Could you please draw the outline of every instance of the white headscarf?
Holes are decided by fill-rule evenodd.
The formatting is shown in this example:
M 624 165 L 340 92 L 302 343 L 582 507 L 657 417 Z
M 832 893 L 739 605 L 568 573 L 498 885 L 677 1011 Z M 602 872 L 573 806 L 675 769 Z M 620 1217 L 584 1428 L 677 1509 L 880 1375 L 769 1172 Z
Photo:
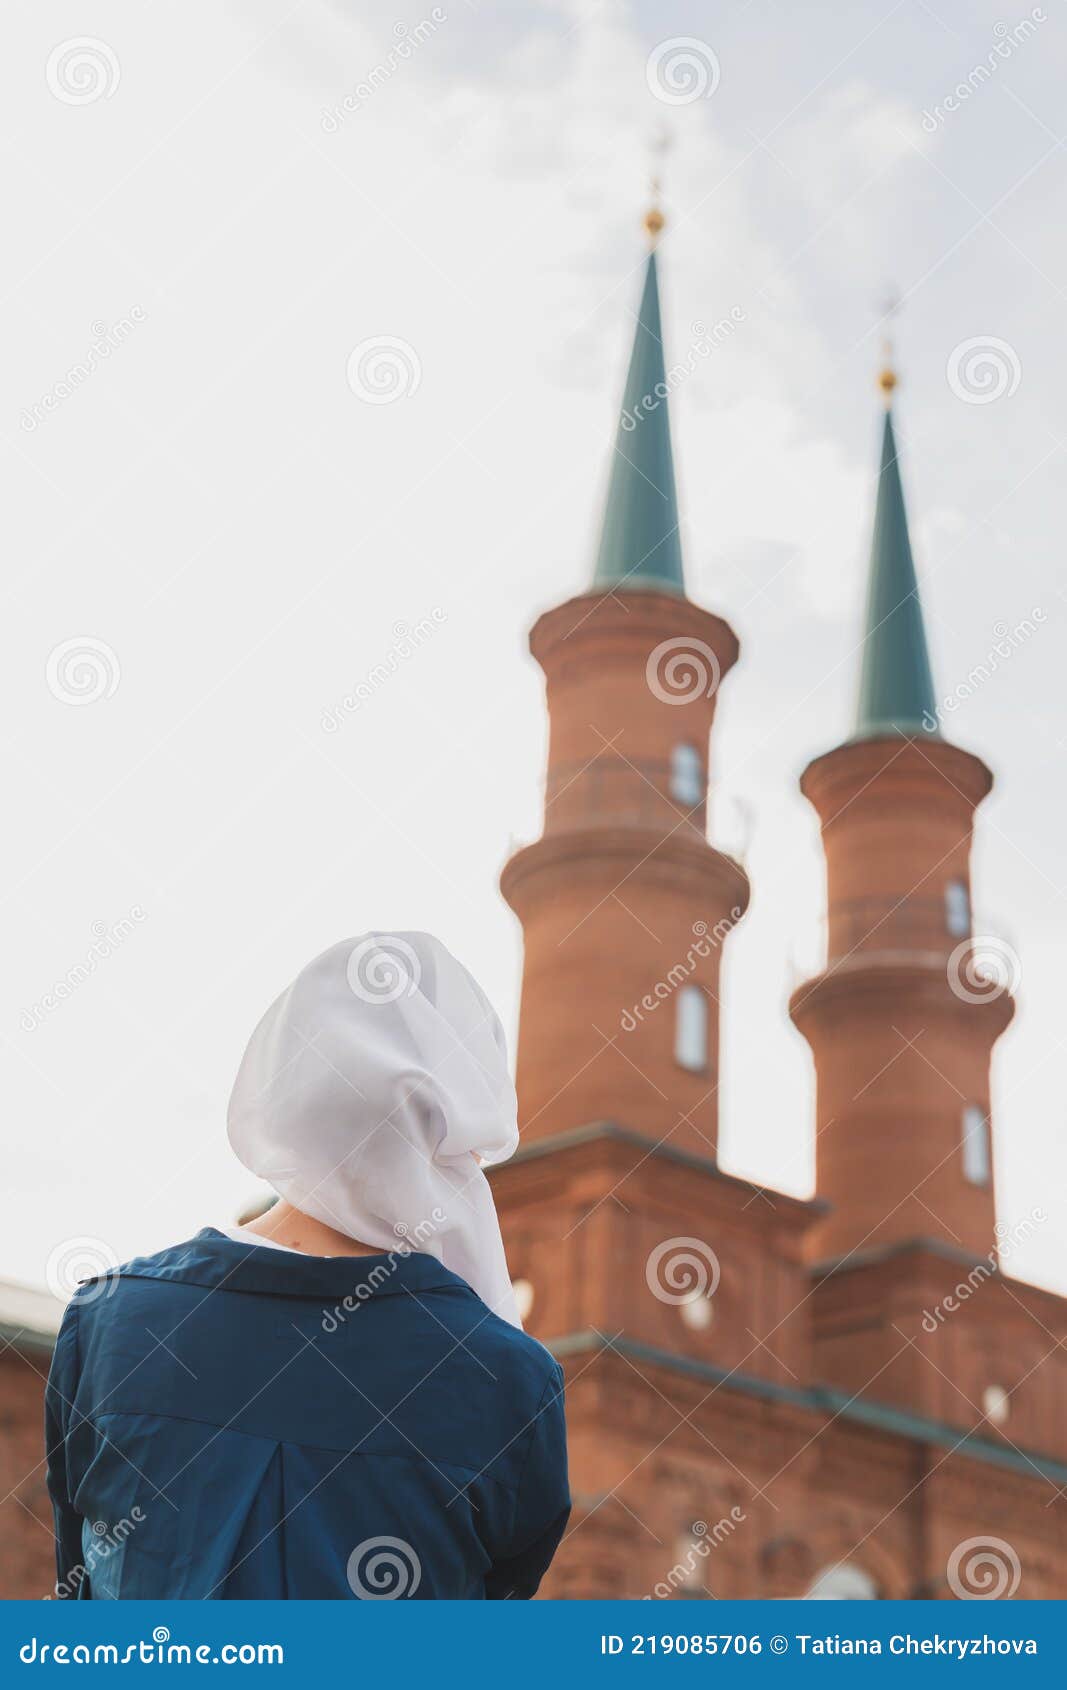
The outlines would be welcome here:
M 353 1238 L 388 1251 L 405 1247 L 431 1254 L 467 1282 L 494 1312 L 520 1327 L 493 1198 L 481 1166 L 507 1160 L 518 1144 L 516 1095 L 507 1068 L 504 1034 L 494 1009 L 468 971 L 432 935 L 372 933 L 337 944 L 310 963 L 265 1014 L 250 1040 L 235 1083 L 228 1111 L 229 1141 L 242 1163 L 302 1211 Z

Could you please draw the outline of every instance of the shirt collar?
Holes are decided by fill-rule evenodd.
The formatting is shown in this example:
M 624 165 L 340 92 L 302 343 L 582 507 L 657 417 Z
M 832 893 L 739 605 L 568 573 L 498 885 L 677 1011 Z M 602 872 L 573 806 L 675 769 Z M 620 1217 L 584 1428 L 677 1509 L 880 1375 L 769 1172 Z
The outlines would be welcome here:
M 400 1250 L 370 1256 L 318 1257 L 235 1241 L 210 1226 L 186 1242 L 168 1248 L 152 1256 L 137 1258 L 113 1271 L 118 1277 L 147 1278 L 255 1294 L 337 1299 L 351 1298 L 357 1303 L 389 1294 L 415 1294 L 442 1289 L 457 1290 L 472 1298 L 476 1295 L 467 1283 L 427 1253 Z

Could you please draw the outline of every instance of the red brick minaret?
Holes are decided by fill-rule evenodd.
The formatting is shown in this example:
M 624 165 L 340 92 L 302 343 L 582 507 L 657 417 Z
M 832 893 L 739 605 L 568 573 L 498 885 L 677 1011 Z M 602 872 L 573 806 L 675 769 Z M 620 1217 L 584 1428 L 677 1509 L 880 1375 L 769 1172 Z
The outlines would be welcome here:
M 688 1595 L 702 1593 L 708 1581 L 698 1549 L 709 1520 L 732 1532 L 752 1492 L 740 1475 L 757 1420 L 807 1365 L 805 1234 L 811 1207 L 725 1174 L 717 1159 L 720 961 L 724 942 L 748 903 L 744 869 L 708 842 L 709 743 L 720 684 L 737 657 L 737 640 L 726 622 L 686 597 L 671 448 L 655 252 L 649 258 L 613 458 L 598 557 L 590 590 L 543 614 L 532 629 L 530 646 L 546 677 L 550 732 L 543 835 L 505 865 L 501 890 L 522 923 L 525 952 L 517 1067 L 522 1146 L 492 1177 L 511 1267 L 528 1326 L 566 1365 L 574 1518 L 545 1593 L 560 1596 L 638 1596 L 652 1589 L 683 1543 Z M 751 1532 L 734 1567 L 716 1572 L 715 1589 L 742 1593 L 759 1545 Z M 735 1418 L 717 1381 L 746 1380 L 745 1413 Z
M 872 549 L 859 707 L 853 738 L 809 764 L 800 786 L 819 813 L 827 864 L 828 956 L 826 970 L 794 992 L 790 1013 L 814 1053 L 817 1082 L 817 1191 L 831 1209 L 813 1236 L 817 1257 L 832 1259 L 906 1241 L 931 1240 L 981 1257 L 994 1246 L 994 1208 L 989 1086 L 990 1049 L 1011 1018 L 1014 958 L 994 940 L 973 938 L 969 867 L 973 814 L 993 782 L 981 759 L 946 742 L 940 734 L 889 406 L 895 379 L 889 370 L 881 378 L 887 402 Z
M 747 906 L 749 885 L 741 867 L 707 843 L 708 750 L 719 682 L 737 658 L 737 640 L 726 622 L 685 597 L 669 424 L 655 254 L 650 254 L 615 448 L 598 560 L 591 590 L 540 616 L 530 635 L 531 650 L 546 674 L 550 732 L 543 836 L 510 860 L 501 879 L 504 895 L 522 921 L 525 951 L 517 1077 L 524 1143 L 607 1119 L 714 1160 L 717 1132 L 718 996 L 722 941 Z M 658 233 L 659 213 L 650 212 L 650 234 Z

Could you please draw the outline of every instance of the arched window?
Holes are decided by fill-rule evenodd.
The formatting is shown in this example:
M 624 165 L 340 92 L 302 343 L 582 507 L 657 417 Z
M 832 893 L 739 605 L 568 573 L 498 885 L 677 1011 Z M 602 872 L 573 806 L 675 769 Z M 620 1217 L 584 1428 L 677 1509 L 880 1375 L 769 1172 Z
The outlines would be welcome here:
M 969 935 L 971 926 L 971 915 L 969 894 L 966 883 L 960 879 L 953 879 L 945 886 L 945 910 L 947 931 L 951 937 L 964 938 Z
M 534 1286 L 530 1280 L 523 1278 L 512 1281 L 512 1287 L 518 1312 L 521 1320 L 525 1322 L 528 1318 L 532 1310 L 535 1298 Z
M 714 1319 L 713 1303 L 706 1291 L 694 1290 L 685 1300 L 680 1303 L 678 1311 L 683 1324 L 692 1332 L 703 1332 L 709 1329 Z
M 859 1600 L 868 1599 L 878 1599 L 879 1593 L 875 1582 L 862 1568 L 848 1563 L 839 1563 L 823 1570 L 814 1581 L 807 1593 L 807 1599 Z
M 700 755 L 696 747 L 688 743 L 680 743 L 673 748 L 670 767 L 670 795 L 679 802 L 688 806 L 700 805 L 705 795 L 704 772 Z
M 989 1120 L 984 1110 L 976 1104 L 967 1104 L 963 1110 L 962 1125 L 962 1145 L 964 1174 L 967 1181 L 978 1186 L 988 1186 L 991 1176 L 991 1154 Z
M 706 995 L 701 987 L 690 984 L 680 988 L 677 994 L 675 1040 L 675 1059 L 679 1066 L 693 1072 L 706 1071 L 708 1048 L 708 1009 Z
M 675 1544 L 675 1567 L 671 1570 L 670 1583 L 677 1599 L 710 1599 L 710 1593 L 706 1580 L 706 1563 L 711 1547 L 706 1541 L 707 1527 L 705 1521 L 696 1521 L 689 1529 L 680 1535 Z

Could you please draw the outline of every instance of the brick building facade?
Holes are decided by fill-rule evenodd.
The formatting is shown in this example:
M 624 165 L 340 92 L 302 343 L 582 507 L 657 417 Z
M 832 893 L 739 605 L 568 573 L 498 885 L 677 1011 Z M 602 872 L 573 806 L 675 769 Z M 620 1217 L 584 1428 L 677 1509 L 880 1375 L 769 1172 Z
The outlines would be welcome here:
M 53 1590 L 55 1575 L 51 1506 L 46 1492 L 43 1440 L 43 1391 L 62 1307 L 50 1294 L 12 1285 L 0 1285 L 0 1598 L 44 1598 Z

